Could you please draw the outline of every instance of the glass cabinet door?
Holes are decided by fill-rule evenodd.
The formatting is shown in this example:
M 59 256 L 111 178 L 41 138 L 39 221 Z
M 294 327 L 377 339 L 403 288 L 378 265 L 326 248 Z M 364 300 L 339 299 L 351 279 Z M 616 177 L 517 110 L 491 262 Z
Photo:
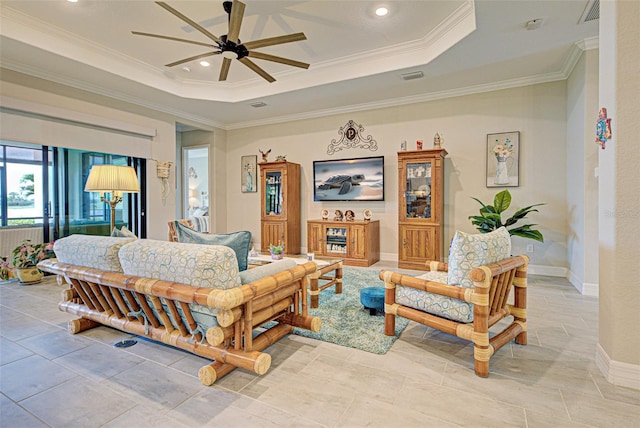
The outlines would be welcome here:
M 278 171 L 268 171 L 265 175 L 266 182 L 265 185 L 265 215 L 278 215 L 282 214 L 282 172 Z
M 325 238 L 326 246 L 326 252 L 328 253 L 347 254 L 347 227 L 325 227 L 326 234 Z
M 405 188 L 406 218 L 432 218 L 431 210 L 432 206 L 431 197 L 431 162 L 420 162 L 416 163 L 407 163 L 405 168 L 406 174 L 405 181 Z

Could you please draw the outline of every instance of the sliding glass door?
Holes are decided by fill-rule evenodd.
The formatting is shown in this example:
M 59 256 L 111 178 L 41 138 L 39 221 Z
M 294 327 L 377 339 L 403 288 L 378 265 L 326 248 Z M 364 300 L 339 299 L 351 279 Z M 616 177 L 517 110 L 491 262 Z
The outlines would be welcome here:
M 100 200 L 100 194 L 85 192 L 84 188 L 91 166 L 101 164 L 129 165 L 135 168 L 141 181 L 141 192 L 137 194 L 125 194 L 123 202 L 116 207 L 115 223 L 118 228 L 125 226 L 141 237 L 146 237 L 146 225 L 144 221 L 146 193 L 146 184 L 144 179 L 146 172 L 146 160 L 118 155 L 43 146 L 38 146 L 2 141 L 0 145 L 0 228 L 41 228 L 43 243 L 73 234 L 110 235 L 110 207 Z

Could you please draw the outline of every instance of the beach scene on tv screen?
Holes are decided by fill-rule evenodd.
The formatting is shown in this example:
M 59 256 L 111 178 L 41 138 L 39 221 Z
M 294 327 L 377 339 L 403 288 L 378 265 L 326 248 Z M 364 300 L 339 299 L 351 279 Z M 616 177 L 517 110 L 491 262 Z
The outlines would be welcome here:
M 320 162 L 314 163 L 315 187 L 315 201 L 370 200 L 384 200 L 384 189 L 383 185 L 384 175 L 382 158 L 374 158 L 372 159 L 360 159 Z

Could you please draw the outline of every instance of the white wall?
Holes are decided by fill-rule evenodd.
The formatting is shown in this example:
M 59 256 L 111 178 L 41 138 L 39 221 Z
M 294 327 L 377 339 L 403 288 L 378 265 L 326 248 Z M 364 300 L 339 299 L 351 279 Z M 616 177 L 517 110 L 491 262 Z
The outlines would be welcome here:
M 640 389 L 640 337 L 637 326 L 637 318 L 640 296 L 638 290 L 640 242 L 638 238 L 640 227 L 640 199 L 637 192 L 640 187 L 640 151 L 637 146 L 640 133 L 640 80 L 637 75 L 640 68 L 640 56 L 637 51 L 640 44 L 640 1 L 602 1 L 600 11 L 600 66 L 599 105 L 607 108 L 608 116 L 612 118 L 612 138 L 599 153 L 600 178 L 599 183 L 599 340 L 596 362 L 609 382 Z
M 410 149 L 415 147 L 415 140 L 422 139 L 429 148 L 437 131 L 445 136 L 444 147 L 449 153 L 445 163 L 445 242 L 449 241 L 456 229 L 475 232 L 467 217 L 476 213 L 479 207 L 471 196 L 490 203 L 499 189 L 485 187 L 486 137 L 488 133 L 515 131 L 521 132 L 520 187 L 510 189 L 514 205 L 507 213 L 524 206 L 543 202 L 547 204 L 530 216 L 530 222 L 539 224 L 545 239 L 545 243 L 513 238 L 514 253 L 524 253 L 526 244 L 535 243 L 531 264 L 550 268 L 544 272 L 563 275 L 566 271 L 567 216 L 566 211 L 566 82 L 549 83 L 398 107 L 380 109 L 287 123 L 228 131 L 227 183 L 228 193 L 228 230 L 249 229 L 258 240 L 260 236 L 260 193 L 240 193 L 240 159 L 242 155 L 259 154 L 258 150 L 271 149 L 270 161 L 278 155 L 287 155 L 287 160 L 301 164 L 302 247 L 306 247 L 306 220 L 320 218 L 321 209 L 353 209 L 359 219 L 364 208 L 371 208 L 375 219 L 381 220 L 381 254 L 386 259 L 397 259 L 397 154 L 402 140 L 407 140 Z M 313 202 L 312 185 L 312 160 L 320 159 L 385 155 L 385 202 Z M 349 149 L 328 157 L 325 150 L 332 139 L 339 139 L 338 131 L 349 119 L 365 127 L 364 136 L 371 135 L 378 144 L 379 150 Z
M 595 142 L 595 129 L 594 124 L 598 111 L 598 51 L 594 49 L 584 52 L 567 81 L 567 212 L 569 229 L 567 251 L 569 278 L 573 285 L 583 294 L 598 295 L 597 213 L 598 209 L 597 201 L 598 183 L 595 174 L 599 147 Z

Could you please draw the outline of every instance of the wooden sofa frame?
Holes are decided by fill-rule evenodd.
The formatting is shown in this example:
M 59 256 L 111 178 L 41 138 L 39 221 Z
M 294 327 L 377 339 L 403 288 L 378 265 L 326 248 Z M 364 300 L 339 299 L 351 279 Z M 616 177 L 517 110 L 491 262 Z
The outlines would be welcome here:
M 315 263 L 309 262 L 247 284 L 225 290 L 198 287 L 172 282 L 152 279 L 60 263 L 54 258 L 39 263 L 38 268 L 62 277 L 70 287 L 63 291 L 59 309 L 82 317 L 68 322 L 68 331 L 73 334 L 101 325 L 112 327 L 126 332 L 146 337 L 215 361 L 199 370 L 198 375 L 201 382 L 208 386 L 237 367 L 252 371 L 260 375 L 266 373 L 271 364 L 271 356 L 261 351 L 292 331 L 294 326 L 318 332 L 321 325 L 321 318 L 308 316 L 307 297 L 308 275 L 316 271 Z M 205 332 L 199 331 L 188 304 L 207 306 L 218 310 L 216 316 L 219 326 L 208 328 Z M 254 329 L 270 321 L 275 321 L 275 325 L 252 337 Z M 186 323 L 179 314 L 178 307 L 182 310 Z
M 489 377 L 489 360 L 494 353 L 512 339 L 518 344 L 527 345 L 526 304 L 527 268 L 529 260 L 527 256 L 519 255 L 491 264 L 473 269 L 469 275 L 475 287 L 466 288 L 430 281 L 389 271 L 382 270 L 379 276 L 385 283 L 385 334 L 391 336 L 395 335 L 395 317 L 400 316 L 469 341 L 474 342 L 474 369 L 477 376 Z M 397 304 L 395 300 L 396 284 L 473 303 L 473 322 L 463 323 Z M 509 315 L 513 316 L 512 322 L 496 335 L 490 337 L 488 329 Z M 448 266 L 445 262 L 427 262 L 428 271 L 448 271 Z M 514 290 L 514 305 L 507 303 L 512 286 Z

